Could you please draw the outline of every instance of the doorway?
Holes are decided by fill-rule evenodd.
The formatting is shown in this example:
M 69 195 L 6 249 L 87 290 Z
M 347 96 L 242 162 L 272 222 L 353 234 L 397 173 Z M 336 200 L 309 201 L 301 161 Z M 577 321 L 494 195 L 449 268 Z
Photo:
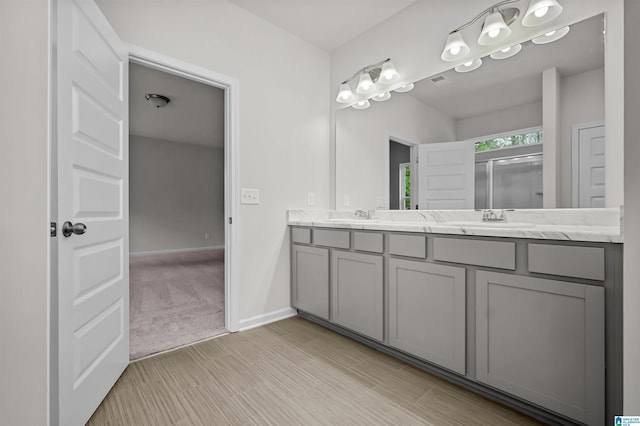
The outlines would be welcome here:
M 225 219 L 224 90 L 132 62 L 129 66 L 129 164 L 130 274 L 130 359 L 137 359 L 226 333 L 224 289 Z

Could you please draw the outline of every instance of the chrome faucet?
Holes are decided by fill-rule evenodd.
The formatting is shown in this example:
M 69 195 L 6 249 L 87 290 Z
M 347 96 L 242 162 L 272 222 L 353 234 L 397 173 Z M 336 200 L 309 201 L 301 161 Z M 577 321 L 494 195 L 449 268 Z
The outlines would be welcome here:
M 364 219 L 372 219 L 373 213 L 373 211 L 369 210 L 355 210 L 354 214 L 355 214 L 356 217 Z
M 483 211 L 482 221 L 485 222 L 501 222 L 506 221 L 506 217 L 504 209 L 500 211 L 500 216 L 498 216 L 494 210 L 490 209 L 487 209 Z

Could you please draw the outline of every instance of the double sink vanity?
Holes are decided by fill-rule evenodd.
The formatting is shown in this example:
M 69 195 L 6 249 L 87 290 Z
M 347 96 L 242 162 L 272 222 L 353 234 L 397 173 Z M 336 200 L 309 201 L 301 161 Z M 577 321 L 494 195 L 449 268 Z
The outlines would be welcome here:
M 354 211 L 290 210 L 292 305 L 306 318 L 553 424 L 578 424 L 599 425 L 621 412 L 622 368 L 621 304 L 622 296 L 622 236 L 620 208 L 489 211 L 462 210 Z

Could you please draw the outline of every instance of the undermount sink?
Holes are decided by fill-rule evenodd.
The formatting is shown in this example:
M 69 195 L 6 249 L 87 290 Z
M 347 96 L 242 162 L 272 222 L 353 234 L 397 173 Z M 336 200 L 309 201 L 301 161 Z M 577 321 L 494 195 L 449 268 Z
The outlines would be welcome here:
M 441 225 L 457 226 L 464 227 L 487 228 L 532 228 L 536 226 L 535 224 L 520 222 L 510 222 L 506 221 L 502 222 L 498 221 L 494 222 L 485 222 L 463 221 L 454 221 L 450 222 L 445 222 Z

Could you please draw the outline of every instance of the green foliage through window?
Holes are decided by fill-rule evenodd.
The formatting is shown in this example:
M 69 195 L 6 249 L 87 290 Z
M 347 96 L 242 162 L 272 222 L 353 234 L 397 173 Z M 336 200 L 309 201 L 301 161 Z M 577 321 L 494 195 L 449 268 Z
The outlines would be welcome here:
M 479 152 L 505 148 L 543 143 L 543 131 L 536 131 L 527 133 L 503 137 L 475 142 L 475 152 Z
M 410 167 L 406 167 L 405 170 L 405 197 L 410 197 Z

